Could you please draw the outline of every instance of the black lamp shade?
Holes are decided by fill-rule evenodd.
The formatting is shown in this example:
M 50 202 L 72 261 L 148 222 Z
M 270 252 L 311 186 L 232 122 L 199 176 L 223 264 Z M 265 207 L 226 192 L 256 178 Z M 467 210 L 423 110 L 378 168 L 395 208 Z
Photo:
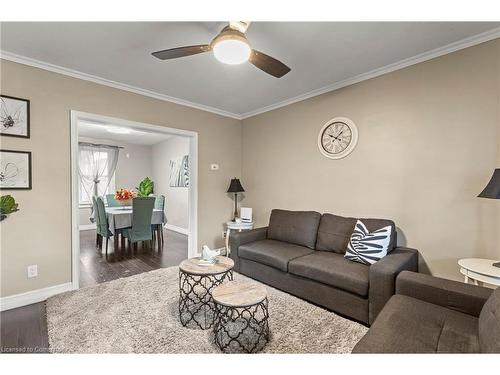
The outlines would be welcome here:
M 478 197 L 495 199 L 500 199 L 500 169 L 495 169 L 495 170 L 491 179 L 487 185 L 484 189 L 478 196 Z
M 244 190 L 239 179 L 235 178 L 231 179 L 230 185 L 227 191 L 229 193 L 235 193 L 244 192 Z

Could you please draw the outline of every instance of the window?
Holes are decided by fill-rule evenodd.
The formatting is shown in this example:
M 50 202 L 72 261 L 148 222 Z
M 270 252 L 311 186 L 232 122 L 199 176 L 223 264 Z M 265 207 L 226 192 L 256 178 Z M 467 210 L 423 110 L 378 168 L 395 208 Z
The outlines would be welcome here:
M 97 169 L 99 177 L 97 184 L 97 196 L 104 196 L 105 194 L 114 193 L 115 189 L 115 177 L 112 159 L 114 158 L 113 150 L 101 149 L 99 150 L 80 150 L 79 169 L 80 167 L 79 200 L 79 205 L 91 205 L 91 198 L 94 193 L 94 177 Z

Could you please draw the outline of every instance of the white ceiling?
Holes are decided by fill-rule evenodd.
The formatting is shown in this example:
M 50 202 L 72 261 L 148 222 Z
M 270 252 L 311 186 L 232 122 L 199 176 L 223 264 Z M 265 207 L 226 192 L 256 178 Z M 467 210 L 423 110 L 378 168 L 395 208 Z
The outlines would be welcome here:
M 223 22 L 172 22 L 38 23 L 1 23 L 1 45 L 2 57 L 23 62 L 24 57 L 72 70 L 130 86 L 151 95 L 239 118 L 243 118 L 277 106 L 378 74 L 383 67 L 387 70 L 396 69 L 387 66 L 417 56 L 415 60 L 404 62 L 396 67 L 407 65 L 450 51 L 500 36 L 500 23 L 444 22 L 433 23 L 425 22 L 396 23 L 316 22 L 253 22 L 247 32 L 251 46 L 282 61 L 292 68 L 291 72 L 280 79 L 268 75 L 248 63 L 236 66 L 223 65 L 208 53 L 167 61 L 158 60 L 149 54 L 154 51 L 187 45 L 208 43 L 227 24 Z
M 174 136 L 167 134 L 140 130 L 118 126 L 99 123 L 86 122 L 78 122 L 78 133 L 79 137 L 86 137 L 101 140 L 110 140 L 118 143 L 122 143 L 142 145 L 153 145 L 165 141 Z M 129 131 L 129 134 L 119 134 L 108 131 L 109 128 L 113 129 L 117 128 Z

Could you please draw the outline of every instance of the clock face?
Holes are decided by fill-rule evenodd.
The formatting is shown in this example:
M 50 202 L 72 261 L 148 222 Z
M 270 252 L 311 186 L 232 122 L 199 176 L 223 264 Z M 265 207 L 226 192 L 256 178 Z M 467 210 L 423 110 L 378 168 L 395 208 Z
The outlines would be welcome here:
M 324 125 L 319 134 L 318 139 L 318 146 L 323 155 L 329 158 L 338 159 L 346 156 L 353 150 L 356 145 L 358 136 L 356 125 L 351 120 L 344 118 L 335 118 Z

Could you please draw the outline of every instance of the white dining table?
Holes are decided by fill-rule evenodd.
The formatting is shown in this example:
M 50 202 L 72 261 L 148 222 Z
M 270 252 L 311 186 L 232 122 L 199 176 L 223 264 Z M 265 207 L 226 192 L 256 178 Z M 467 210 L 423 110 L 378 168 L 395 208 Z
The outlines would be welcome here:
M 116 230 L 127 228 L 132 226 L 132 213 L 133 211 L 131 206 L 123 206 L 119 207 L 106 207 L 105 209 L 108 220 L 109 229 L 114 235 Z M 152 215 L 151 224 L 161 224 L 166 223 L 166 218 L 163 210 L 159 209 L 154 209 Z
M 106 207 L 106 216 L 108 219 L 108 227 L 110 232 L 113 233 L 114 238 L 113 238 L 115 254 L 118 254 L 118 233 L 120 229 L 126 228 L 130 228 L 132 225 L 132 206 L 121 206 L 119 207 Z M 163 210 L 153 209 L 153 213 L 151 217 L 151 224 L 163 224 L 167 222 L 167 219 Z M 122 235 L 121 241 L 122 251 L 125 250 L 125 241 Z

